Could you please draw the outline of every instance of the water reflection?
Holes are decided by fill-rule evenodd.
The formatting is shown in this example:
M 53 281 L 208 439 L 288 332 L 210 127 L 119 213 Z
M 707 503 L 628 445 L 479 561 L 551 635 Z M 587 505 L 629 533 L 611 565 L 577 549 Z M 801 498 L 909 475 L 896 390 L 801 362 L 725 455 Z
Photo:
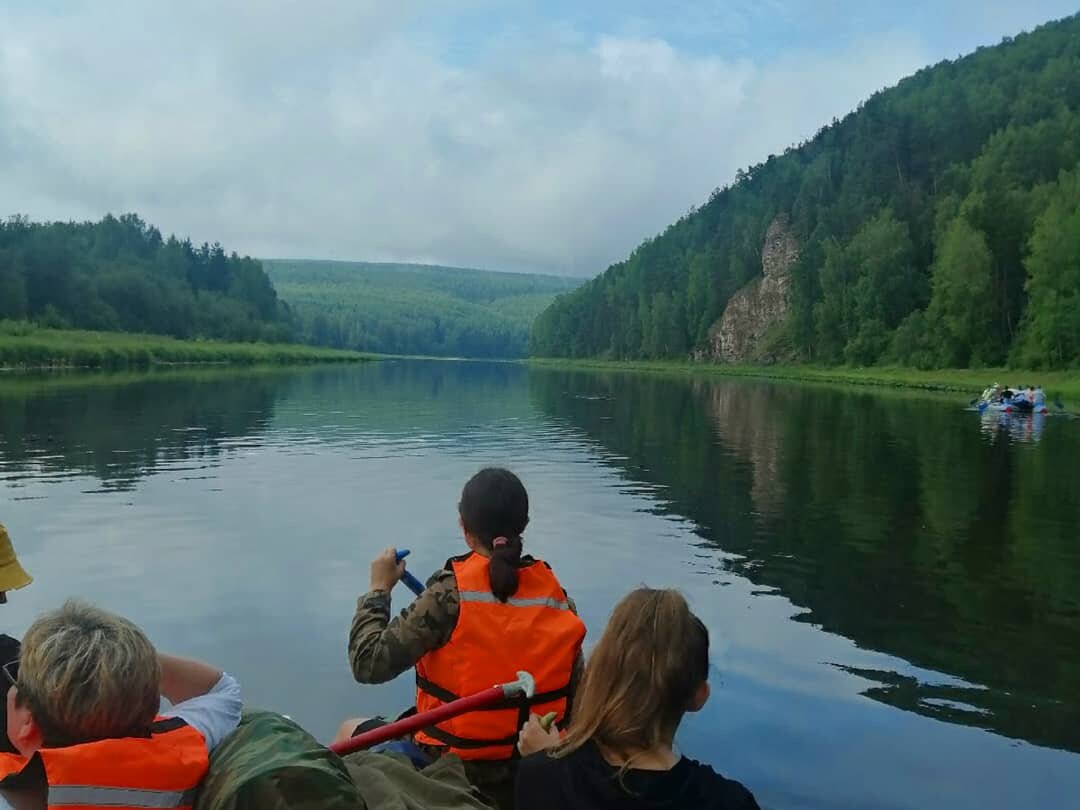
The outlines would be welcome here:
M 85 475 L 94 476 L 106 491 L 131 491 L 140 479 L 164 469 L 181 474 L 178 479 L 210 478 L 222 455 L 258 447 L 267 431 L 287 433 L 294 444 L 363 443 L 372 449 L 412 442 L 418 447 L 440 444 L 464 449 L 483 443 L 498 444 L 531 409 L 523 382 L 526 370 L 517 364 L 488 364 L 480 375 L 458 363 L 384 362 L 359 370 L 337 366 L 300 371 L 280 369 L 191 369 L 142 374 L 19 375 L 0 379 L 0 482 L 16 489 L 23 480 L 59 480 Z
M 1026 414 L 1008 413 L 1001 411 L 988 410 L 979 415 L 982 433 L 986 439 L 992 443 L 1002 439 L 1020 443 L 1037 443 L 1041 440 L 1048 418 L 1048 414 L 1036 413 Z
M 670 511 L 694 519 L 702 537 L 734 555 L 725 565 L 760 586 L 779 591 L 807 611 L 797 618 L 854 640 L 860 647 L 887 652 L 927 670 L 957 675 L 959 683 L 926 682 L 889 672 L 847 670 L 870 682 L 865 696 L 925 716 L 984 728 L 1045 745 L 1080 751 L 1080 553 L 1074 531 L 1080 523 L 1080 430 L 1064 419 L 1037 449 L 1012 442 L 1038 439 L 1045 426 L 1008 424 L 1007 441 L 983 442 L 976 418 L 949 400 L 872 394 L 803 386 L 537 371 L 529 378 L 534 399 L 547 414 L 577 427 L 616 456 L 628 476 L 661 485 Z
M 221 371 L 188 371 L 147 375 L 112 375 L 22 376 L 0 380 L 0 480 L 15 488 L 24 478 L 95 476 L 107 490 L 131 490 L 139 478 L 153 473 L 161 465 L 188 462 L 193 473 L 212 465 L 228 448 L 230 439 L 254 435 L 265 428 L 271 415 L 281 375 L 265 372 L 232 372 L 227 382 Z
M 86 376 L 0 379 L 0 510 L 37 582 L 5 608 L 5 630 L 18 634 L 37 612 L 74 593 L 139 619 L 159 644 L 235 668 L 252 704 L 287 712 L 325 739 L 345 714 L 371 714 L 404 708 L 413 690 L 408 678 L 360 690 L 350 680 L 344 654 L 349 615 L 366 582 L 369 557 L 389 543 L 408 545 L 424 575 L 460 548 L 453 508 L 462 482 L 482 464 L 504 463 L 519 469 L 529 486 L 535 513 L 527 541 L 564 576 L 594 637 L 615 600 L 640 581 L 683 587 L 714 632 L 715 692 L 708 708 L 686 722 L 679 744 L 691 755 L 713 759 L 758 789 L 767 806 L 871 808 L 1059 806 L 1080 787 L 1074 756 L 978 731 L 1079 751 L 1080 567 L 1074 529 L 1080 517 L 1080 423 L 1050 418 L 1037 444 L 981 434 L 979 418 L 950 400 L 750 382 L 713 382 L 675 377 L 533 371 L 517 365 L 409 362 L 287 371 L 177 371 L 138 377 Z

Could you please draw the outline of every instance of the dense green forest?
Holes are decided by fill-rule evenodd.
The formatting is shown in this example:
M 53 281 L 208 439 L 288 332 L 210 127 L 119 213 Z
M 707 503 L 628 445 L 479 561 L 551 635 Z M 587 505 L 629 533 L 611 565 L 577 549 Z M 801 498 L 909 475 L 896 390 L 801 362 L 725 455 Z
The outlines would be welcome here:
M 522 357 L 526 353 L 530 323 L 558 294 L 575 288 L 581 281 L 562 277 L 516 274 L 423 265 L 295 260 L 263 260 L 278 291 L 294 311 L 301 340 L 317 345 L 382 353 L 489 358 Z
M 234 341 L 287 342 L 293 338 L 290 317 L 258 260 L 227 253 L 219 244 L 195 246 L 187 239 L 163 238 L 159 230 L 130 213 L 117 218 L 110 215 L 95 223 L 35 223 L 17 215 L 0 223 L 0 320 L 30 320 L 47 327 L 162 334 L 182 338 L 217 338 Z
M 791 309 L 784 325 L 768 336 L 768 354 L 796 361 L 862 365 L 888 363 L 926 367 L 962 367 L 1012 363 L 1035 367 L 1071 367 L 1080 364 L 1080 16 L 1075 16 L 958 59 L 927 68 L 869 99 L 856 111 L 822 129 L 812 140 L 738 174 L 733 183 L 579 290 L 561 297 L 534 322 L 530 350 L 537 356 L 637 358 L 683 357 L 702 344 L 734 292 L 759 275 L 765 230 L 778 214 L 788 214 L 802 250 L 792 273 Z

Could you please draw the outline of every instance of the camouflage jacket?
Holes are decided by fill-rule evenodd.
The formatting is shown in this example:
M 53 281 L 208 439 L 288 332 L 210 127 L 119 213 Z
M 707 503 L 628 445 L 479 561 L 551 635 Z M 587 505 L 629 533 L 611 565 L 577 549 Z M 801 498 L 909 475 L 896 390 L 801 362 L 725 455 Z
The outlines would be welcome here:
M 390 680 L 414 666 L 424 655 L 445 645 L 451 638 L 459 616 L 460 600 L 455 573 L 448 567 L 438 571 L 427 581 L 425 591 L 396 617 L 391 619 L 390 593 L 380 590 L 372 591 L 361 597 L 352 623 L 349 642 L 349 657 L 354 678 L 361 683 L 382 683 Z M 571 702 L 584 669 L 584 657 L 579 653 L 574 665 L 570 683 Z M 575 603 L 567 596 L 571 610 L 577 613 Z
M 456 757 L 444 757 L 419 771 L 403 756 L 362 751 L 347 755 L 343 760 L 319 744 L 299 726 L 284 717 L 264 711 L 245 711 L 239 727 L 211 754 L 210 767 L 195 800 L 194 810 L 416 810 L 489 810 L 495 805 L 470 784 L 462 761 Z

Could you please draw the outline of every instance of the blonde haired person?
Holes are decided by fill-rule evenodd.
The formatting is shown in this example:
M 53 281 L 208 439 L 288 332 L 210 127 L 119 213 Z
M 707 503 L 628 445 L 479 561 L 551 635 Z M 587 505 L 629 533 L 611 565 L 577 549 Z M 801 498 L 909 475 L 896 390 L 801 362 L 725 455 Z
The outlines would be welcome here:
M 518 768 L 515 789 L 516 810 L 592 810 L 644 810 L 651 808 L 710 810 L 755 810 L 759 806 L 745 786 L 720 776 L 711 767 L 677 754 L 673 740 L 684 713 L 699 711 L 708 700 L 708 631 L 677 591 L 642 588 L 632 592 L 617 604 L 603 635 L 589 658 L 566 738 L 561 740 L 557 727 L 545 732 L 535 715 L 523 726 L 518 747 L 524 757 Z
M 210 751 L 239 724 L 241 706 L 238 683 L 228 675 L 207 664 L 157 653 L 146 635 L 131 621 L 83 603 L 71 601 L 35 620 L 23 638 L 20 658 L 2 667 L 10 686 L 7 693 L 7 732 L 18 754 L 0 754 L 0 789 L 47 789 L 49 807 L 76 806 L 80 808 L 125 806 L 167 808 L 191 808 L 195 791 L 207 770 Z M 174 706 L 163 715 L 159 713 L 162 695 Z

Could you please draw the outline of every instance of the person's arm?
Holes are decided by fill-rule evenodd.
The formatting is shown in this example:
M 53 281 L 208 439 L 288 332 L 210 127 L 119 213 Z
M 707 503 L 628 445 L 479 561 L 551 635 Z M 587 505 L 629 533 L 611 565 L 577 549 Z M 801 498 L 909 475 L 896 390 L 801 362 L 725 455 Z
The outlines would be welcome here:
M 160 693 L 174 706 L 190 699 L 210 692 L 221 679 L 223 674 L 221 670 L 200 661 L 164 654 L 158 654 L 161 671 Z
M 194 660 L 159 654 L 162 672 L 161 693 L 172 705 L 172 709 L 163 713 L 167 716 L 180 718 L 203 735 L 208 751 L 212 752 L 239 724 L 243 707 L 240 685 L 233 677 L 212 666 Z
M 582 681 L 584 675 L 585 661 L 583 651 L 579 649 L 574 661 L 568 688 L 567 708 L 562 721 L 563 728 L 568 728 L 571 720 L 574 700 Z M 571 610 L 575 615 L 579 615 L 576 605 L 567 593 L 566 600 Z
M 583 651 L 579 650 L 574 662 L 569 685 L 569 691 L 567 701 L 567 706 L 562 722 L 564 728 L 568 728 L 573 715 L 574 702 L 581 684 L 584 675 L 585 663 Z
M 443 569 L 432 576 L 423 592 L 397 617 L 391 620 L 390 593 L 382 588 L 373 589 L 359 599 L 350 633 L 348 653 L 354 678 L 359 682 L 372 684 L 386 682 L 412 667 L 427 653 L 442 647 L 449 641 L 457 622 L 460 600 L 453 571 Z

